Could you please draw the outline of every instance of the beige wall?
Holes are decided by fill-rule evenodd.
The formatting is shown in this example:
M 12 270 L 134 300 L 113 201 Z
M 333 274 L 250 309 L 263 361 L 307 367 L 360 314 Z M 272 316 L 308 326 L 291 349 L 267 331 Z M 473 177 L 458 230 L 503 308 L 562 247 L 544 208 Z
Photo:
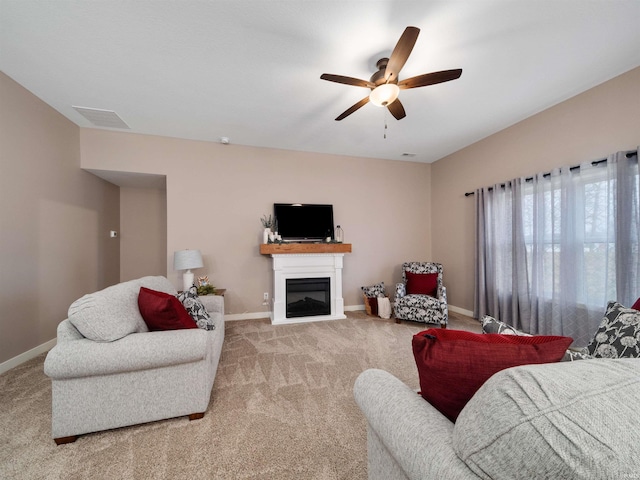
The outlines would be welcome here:
M 262 234 L 260 216 L 271 213 L 275 202 L 333 203 L 336 224 L 343 225 L 346 241 L 353 244 L 353 252 L 345 257 L 343 282 L 345 305 L 362 304 L 360 286 L 383 281 L 389 285 L 399 280 L 401 261 L 430 258 L 430 199 L 429 190 L 431 165 L 237 146 L 81 128 L 81 160 L 83 168 L 167 175 L 167 260 L 169 278 L 179 287 L 181 275 L 173 270 L 172 257 L 175 250 L 188 248 L 201 249 L 206 267 L 193 271 L 197 275 L 208 274 L 214 285 L 227 289 L 225 307 L 228 314 L 267 312 L 261 304 L 263 291 L 272 294 L 271 258 L 258 254 Z
M 127 281 L 149 275 L 167 275 L 167 234 L 166 189 L 120 187 L 120 194 L 120 281 Z
M 606 157 L 609 153 L 636 148 L 640 143 L 640 67 L 527 119 L 432 164 L 432 231 L 438 233 L 433 235 L 433 257 L 444 264 L 445 276 L 450 304 L 473 311 L 474 239 L 474 196 L 465 197 L 463 193 L 521 176 L 547 171 L 555 167 L 577 164 Z
M 65 318 L 69 304 L 82 295 L 118 282 L 119 276 L 119 243 L 108 238 L 108 230 L 119 228 L 119 188 L 80 169 L 79 128 L 5 75 L 0 73 L 0 351 L 0 363 L 55 338 L 57 324 Z

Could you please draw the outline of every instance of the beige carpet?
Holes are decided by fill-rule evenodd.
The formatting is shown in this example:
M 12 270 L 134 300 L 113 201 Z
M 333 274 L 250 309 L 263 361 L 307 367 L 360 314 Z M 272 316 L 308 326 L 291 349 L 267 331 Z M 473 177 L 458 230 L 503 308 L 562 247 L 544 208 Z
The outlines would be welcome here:
M 81 436 L 75 443 L 56 447 L 50 435 L 50 382 L 43 372 L 44 354 L 0 376 L 0 479 L 366 479 L 366 425 L 352 395 L 353 384 L 358 374 L 368 368 L 382 368 L 392 373 L 413 388 L 418 388 L 417 372 L 411 350 L 411 335 L 424 329 L 426 325 L 368 317 L 362 312 L 350 312 L 345 320 L 272 327 L 266 319 L 228 322 L 220 365 L 213 389 L 212 399 L 204 418 L 196 421 L 180 418 Z M 478 322 L 452 313 L 450 328 L 479 330 Z

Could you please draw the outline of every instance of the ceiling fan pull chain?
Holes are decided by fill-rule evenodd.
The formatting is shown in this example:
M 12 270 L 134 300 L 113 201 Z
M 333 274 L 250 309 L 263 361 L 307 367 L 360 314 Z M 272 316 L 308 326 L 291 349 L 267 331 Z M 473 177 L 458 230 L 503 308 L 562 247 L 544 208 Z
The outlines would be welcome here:
M 387 137 L 386 133 L 388 128 L 387 121 L 387 110 L 385 107 L 384 118 L 384 129 L 383 138 L 386 139 Z

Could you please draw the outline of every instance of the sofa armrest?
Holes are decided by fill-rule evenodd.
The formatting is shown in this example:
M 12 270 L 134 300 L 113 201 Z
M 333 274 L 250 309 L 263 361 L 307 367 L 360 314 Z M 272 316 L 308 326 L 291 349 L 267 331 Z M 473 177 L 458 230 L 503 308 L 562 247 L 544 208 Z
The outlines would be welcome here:
M 210 313 L 219 313 L 224 315 L 224 297 L 219 295 L 204 295 L 199 297 L 200 301 L 202 302 L 206 309 Z
M 199 361 L 207 356 L 212 349 L 215 331 L 209 332 L 198 328 L 190 329 L 135 333 L 112 342 L 97 342 L 84 338 L 58 343 L 47 355 L 44 366 L 45 375 L 55 379 L 63 379 L 103 375 L 156 368 L 172 365 Z
M 406 285 L 403 283 L 398 283 L 396 284 L 395 293 L 395 299 L 401 298 L 405 296 L 406 294 Z
M 412 479 L 445 478 L 449 480 L 477 478 L 457 456 L 452 445 L 452 436 L 454 424 L 434 408 L 417 393 L 391 374 L 382 370 L 370 369 L 359 375 L 354 386 L 354 394 L 356 401 L 366 418 L 369 428 L 373 430 L 384 445 L 386 449 L 407 476 Z

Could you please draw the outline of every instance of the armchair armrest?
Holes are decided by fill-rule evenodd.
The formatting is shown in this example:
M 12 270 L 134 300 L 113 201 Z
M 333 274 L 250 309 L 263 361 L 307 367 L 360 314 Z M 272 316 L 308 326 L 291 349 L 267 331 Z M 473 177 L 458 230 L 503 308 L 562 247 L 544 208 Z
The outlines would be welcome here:
M 440 285 L 437 292 L 439 304 L 444 316 L 444 322 L 440 322 L 444 324 L 448 323 L 448 307 L 446 287 L 444 285 Z
M 475 478 L 475 476 L 455 453 L 452 438 L 454 424 L 433 407 L 417 393 L 391 374 L 383 370 L 369 369 L 360 374 L 354 385 L 354 394 L 356 402 L 366 417 L 369 429 L 375 433 L 389 453 L 410 479 L 435 478 L 445 478 L 449 480 Z
M 395 293 L 395 297 L 396 299 L 404 297 L 406 294 L 406 285 L 403 283 L 397 283 L 396 286 Z
M 437 295 L 438 300 L 442 303 L 442 302 L 447 303 L 447 294 L 446 287 L 442 285 L 438 286 Z

